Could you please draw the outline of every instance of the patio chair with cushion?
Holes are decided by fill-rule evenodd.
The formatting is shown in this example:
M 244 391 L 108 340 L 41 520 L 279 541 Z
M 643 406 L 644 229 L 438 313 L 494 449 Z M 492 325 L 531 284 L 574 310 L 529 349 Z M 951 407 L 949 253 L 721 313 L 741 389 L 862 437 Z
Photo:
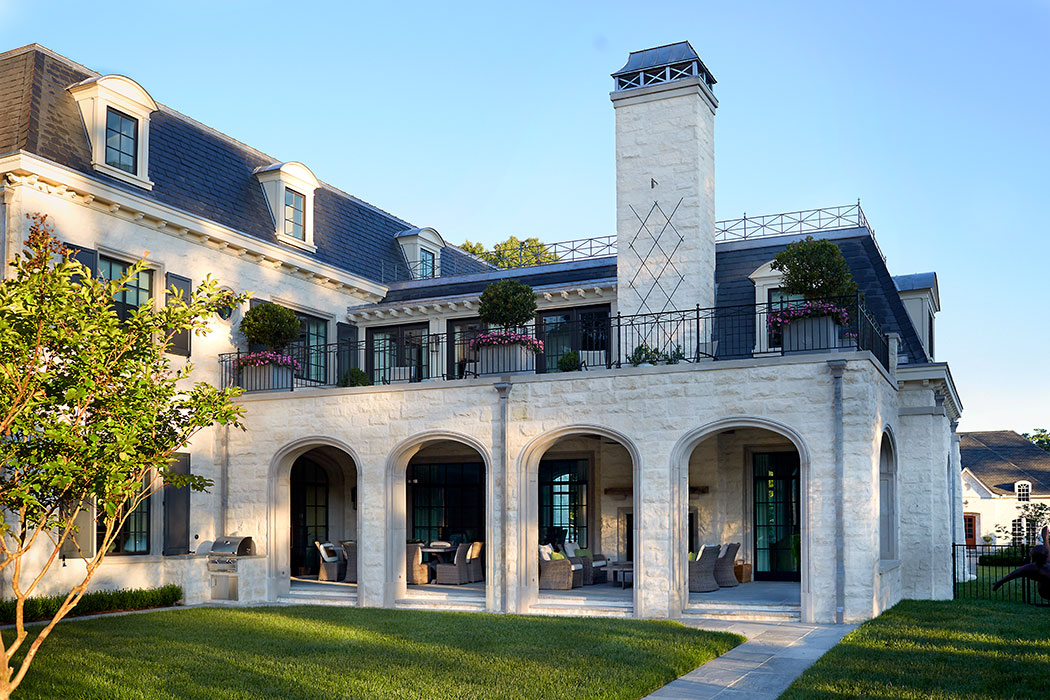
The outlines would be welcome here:
M 689 562 L 689 592 L 708 592 L 718 590 L 719 586 L 714 576 L 714 568 L 720 549 L 720 545 L 704 545 L 695 560 Z
M 575 542 L 566 542 L 563 547 L 565 554 L 571 559 L 575 558 L 584 564 L 583 585 L 606 583 L 608 579 L 606 568 L 609 562 L 603 555 L 593 553 L 588 549 L 578 547 Z
M 436 584 L 442 584 L 461 585 L 470 583 L 470 572 L 469 557 L 472 546 L 465 543 L 458 545 L 453 563 L 439 563 L 436 567 Z
M 411 543 L 407 545 L 407 584 L 416 585 L 427 584 L 429 581 L 429 567 L 422 560 L 422 545 L 418 543 Z
M 551 545 L 543 545 L 539 546 L 540 570 L 539 589 L 568 590 L 582 585 L 582 578 L 583 568 L 582 564 L 575 564 L 562 554 L 553 551 Z
M 340 541 L 346 562 L 346 571 L 342 581 L 349 583 L 357 583 L 357 545 L 356 541 L 348 541 Z
M 315 544 L 320 554 L 320 566 L 318 576 L 318 581 L 330 581 L 335 582 L 342 581 L 346 571 L 346 560 L 342 549 L 329 542 L 323 543 L 315 540 Z
M 720 587 L 736 587 L 739 583 L 735 575 L 734 568 L 736 555 L 740 547 L 740 543 L 730 543 L 725 548 L 721 555 L 717 559 L 715 565 L 714 574 L 716 581 Z
M 483 544 L 482 542 L 474 542 L 472 545 L 469 559 L 470 575 L 471 582 L 479 582 L 484 580 L 484 564 L 481 555 Z

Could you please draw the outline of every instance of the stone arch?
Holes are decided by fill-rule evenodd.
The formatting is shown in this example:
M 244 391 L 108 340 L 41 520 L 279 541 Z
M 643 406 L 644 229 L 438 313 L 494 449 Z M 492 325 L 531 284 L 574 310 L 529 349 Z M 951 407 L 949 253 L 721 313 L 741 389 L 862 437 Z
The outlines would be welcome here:
M 485 543 L 483 550 L 486 571 L 485 584 L 486 610 L 496 610 L 502 604 L 494 597 L 502 579 L 493 553 L 502 546 L 498 538 L 495 509 L 489 505 L 495 503 L 496 480 L 492 470 L 492 462 L 489 447 L 468 434 L 443 430 L 428 430 L 403 440 L 392 449 L 387 459 L 385 471 L 386 513 L 385 531 L 387 535 L 386 550 L 384 606 L 393 607 L 396 600 L 407 595 L 405 545 L 407 538 L 407 511 L 406 492 L 407 468 L 412 458 L 424 447 L 438 442 L 453 442 L 472 448 L 480 456 L 485 472 Z
M 811 453 L 806 442 L 798 431 L 785 423 L 759 416 L 742 416 L 722 418 L 705 424 L 689 431 L 677 441 L 671 452 L 672 481 L 677 487 L 673 489 L 672 498 L 673 503 L 671 530 L 674 541 L 673 551 L 677 554 L 685 551 L 689 501 L 689 463 L 694 451 L 706 440 L 724 431 L 742 428 L 753 428 L 772 432 L 790 441 L 798 452 L 800 468 L 800 530 L 804 533 L 810 532 L 809 480 Z M 689 600 L 688 581 L 688 563 L 685 556 L 675 556 L 671 577 L 672 591 L 678 591 L 678 609 L 684 609 Z M 809 547 L 807 537 L 803 536 L 800 543 L 801 611 L 802 619 L 806 620 L 811 607 L 808 600 L 811 581 L 809 573 Z
M 267 567 L 268 578 L 267 597 L 270 601 L 290 590 L 290 539 L 289 526 L 291 515 L 290 477 L 292 468 L 298 458 L 317 448 L 328 447 L 343 453 L 353 465 L 353 472 L 357 485 L 362 484 L 361 463 L 354 449 L 339 439 L 322 435 L 313 435 L 296 439 L 279 449 L 271 459 L 268 476 L 267 542 L 269 547 Z M 321 459 L 330 477 L 335 475 L 337 485 L 342 486 L 347 476 L 345 463 L 340 464 L 328 455 Z M 361 505 L 356 508 L 357 516 L 356 531 L 361 533 Z M 358 587 L 358 600 L 362 599 L 362 581 Z M 361 547 L 358 551 L 358 570 L 360 571 Z
M 574 436 L 599 436 L 616 442 L 626 450 L 632 462 L 632 509 L 636 515 L 641 513 L 639 496 L 640 492 L 642 460 L 641 453 L 633 439 L 618 430 L 591 424 L 572 424 L 547 431 L 530 440 L 520 452 L 517 461 L 517 474 L 519 509 L 517 539 L 520 544 L 517 554 L 517 566 L 514 575 L 517 595 L 513 596 L 517 606 L 516 612 L 528 612 L 528 607 L 538 599 L 539 565 L 537 552 L 539 544 L 539 505 L 538 484 L 539 466 L 543 457 L 559 440 Z M 633 594 L 634 611 L 639 612 L 639 595 L 644 586 L 645 573 L 640 556 L 635 563 Z M 636 516 L 634 539 L 637 548 L 639 520 Z

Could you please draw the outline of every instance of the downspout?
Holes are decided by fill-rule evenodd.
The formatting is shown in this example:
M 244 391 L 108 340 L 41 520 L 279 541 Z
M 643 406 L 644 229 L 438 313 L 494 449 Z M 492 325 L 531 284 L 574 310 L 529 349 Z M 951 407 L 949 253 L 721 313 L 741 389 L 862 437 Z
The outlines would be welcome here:
M 508 583 L 506 568 L 506 554 L 508 543 L 506 524 L 508 469 L 509 460 L 507 456 L 509 428 L 509 394 L 513 385 L 508 381 L 501 381 L 493 385 L 498 394 L 499 406 L 498 410 L 499 420 L 494 442 L 493 458 L 498 464 L 494 465 L 494 473 L 498 475 L 502 490 L 502 507 L 495 511 L 495 529 L 501 539 L 502 562 L 497 561 L 495 548 L 488 547 L 488 555 L 492 564 L 491 571 L 499 570 L 498 578 L 499 586 L 499 611 L 509 611 Z M 493 609 L 496 601 L 486 601 L 488 609 Z
M 835 622 L 841 625 L 844 621 L 845 582 L 844 541 L 845 534 L 844 521 L 844 431 L 843 386 L 842 379 L 846 365 L 846 360 L 830 360 L 828 364 L 833 380 L 834 459 L 835 463 L 834 486 L 835 520 Z
M 222 537 L 228 534 L 229 477 L 229 426 L 225 426 L 222 430 L 221 436 L 220 463 L 220 476 L 221 480 L 220 499 L 220 531 L 217 536 Z

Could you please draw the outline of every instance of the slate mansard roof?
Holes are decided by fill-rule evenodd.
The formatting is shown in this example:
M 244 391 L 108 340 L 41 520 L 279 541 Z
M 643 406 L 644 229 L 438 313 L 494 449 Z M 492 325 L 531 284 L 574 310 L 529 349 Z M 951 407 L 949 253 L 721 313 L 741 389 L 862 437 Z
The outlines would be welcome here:
M 90 162 L 90 147 L 76 103 L 66 88 L 98 74 L 34 44 L 0 55 L 0 156 L 26 151 L 72 169 L 108 185 L 215 222 L 264 241 L 277 244 L 274 224 L 262 189 L 252 171 L 279 161 L 162 105 L 150 116 L 149 177 L 155 185 L 148 191 L 94 170 Z M 405 274 L 406 260 L 394 236 L 414 225 L 323 182 L 314 197 L 314 259 L 381 283 Z M 483 270 L 486 266 L 451 246 L 442 252 L 442 265 L 461 272 Z
M 1050 496 L 1050 454 L 1014 431 L 989 431 L 983 432 L 960 433 L 960 454 L 962 467 L 969 470 L 990 490 L 999 495 L 1013 495 L 1016 481 L 1028 481 L 1032 484 L 1032 496 Z

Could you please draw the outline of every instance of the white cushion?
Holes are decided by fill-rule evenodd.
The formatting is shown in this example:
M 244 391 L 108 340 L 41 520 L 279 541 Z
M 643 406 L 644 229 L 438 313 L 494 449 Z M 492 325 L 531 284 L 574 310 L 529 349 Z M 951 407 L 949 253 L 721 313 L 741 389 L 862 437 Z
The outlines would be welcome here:
M 540 557 L 545 561 L 551 561 L 551 556 L 550 556 L 553 551 L 551 545 L 539 545 L 539 551 Z
M 566 555 L 570 557 L 576 557 L 576 544 L 572 542 L 565 542 L 563 548 Z
M 609 563 L 605 559 L 592 562 L 592 568 L 600 568 L 604 567 Z
M 444 541 L 434 541 L 430 543 L 430 547 L 439 548 L 451 548 L 451 543 Z
M 571 567 L 573 571 L 582 570 L 583 566 L 582 564 L 571 564 Z

